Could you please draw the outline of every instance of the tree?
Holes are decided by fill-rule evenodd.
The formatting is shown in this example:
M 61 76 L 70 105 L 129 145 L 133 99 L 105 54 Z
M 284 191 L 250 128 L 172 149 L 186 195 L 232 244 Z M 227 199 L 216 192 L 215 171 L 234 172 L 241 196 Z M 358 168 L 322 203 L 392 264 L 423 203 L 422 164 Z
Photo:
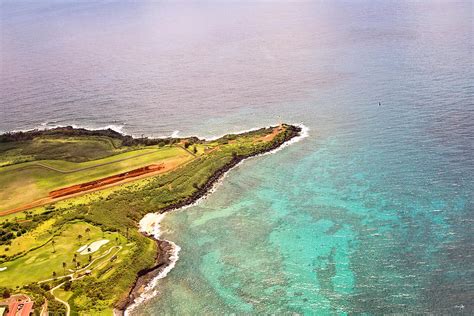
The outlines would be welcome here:
M 44 283 L 43 282 L 40 286 L 43 290 L 48 291 L 51 289 L 49 285 L 50 284 Z
M 80 233 L 77 237 L 80 243 L 80 239 L 81 240 L 83 236 L 82 236 Z
M 10 295 L 10 290 L 7 288 L 6 288 L 3 290 L 2 297 L 6 299 L 7 298 L 9 298 L 11 294 Z
M 196 154 L 197 154 L 197 149 L 195 145 L 193 148 L 193 153 Z
M 88 226 L 85 231 L 88 236 L 88 240 L 90 240 L 90 229 Z
M 56 243 L 54 239 L 52 239 L 52 241 L 53 253 L 55 253 L 55 243 Z
M 56 278 L 56 273 L 54 270 L 52 273 L 53 278 Z
M 90 253 L 89 258 L 89 262 L 93 261 L 92 260 L 92 255 Z
M 72 283 L 69 279 L 68 281 L 66 281 L 64 285 L 64 289 L 65 291 L 69 291 L 71 288 Z
M 67 263 L 65 262 L 63 262 L 62 265 L 64 273 L 65 276 L 66 274 L 66 269 Z

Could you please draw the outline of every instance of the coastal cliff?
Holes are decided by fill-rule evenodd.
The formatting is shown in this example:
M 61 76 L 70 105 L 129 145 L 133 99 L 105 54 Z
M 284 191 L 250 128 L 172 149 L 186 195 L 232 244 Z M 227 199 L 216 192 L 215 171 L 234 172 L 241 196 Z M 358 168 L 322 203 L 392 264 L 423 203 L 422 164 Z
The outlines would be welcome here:
M 272 152 L 298 139 L 305 132 L 301 127 L 285 124 L 281 124 L 207 140 L 194 137 L 160 139 L 132 138 L 109 130 L 93 131 L 68 127 L 51 130 L 0 134 L 0 142 L 5 149 L 0 152 L 0 178 L 5 195 L 15 197 L 0 204 L 0 216 L 15 216 L 16 222 L 12 224 L 6 221 L 0 223 L 7 232 L 0 246 L 0 263 L 8 268 L 0 274 L 0 283 L 6 284 L 12 293 L 26 293 L 37 301 L 48 300 L 48 309 L 53 313 L 63 313 L 68 310 L 75 314 L 93 314 L 111 312 L 122 314 L 134 304 L 143 300 L 143 294 L 153 293 L 157 281 L 169 272 L 177 261 L 179 246 L 170 241 L 160 239 L 159 231 L 144 231 L 139 224 L 148 215 L 164 216 L 165 213 L 191 205 L 208 194 L 226 173 L 245 159 Z M 83 246 L 84 235 L 92 241 L 106 240 L 111 243 L 86 257 L 77 256 L 77 249 Z M 36 263 L 41 267 L 32 274 L 24 262 L 35 261 L 39 254 L 50 259 Z M 23 179 L 29 186 L 30 195 L 18 195 L 16 179 Z M 58 301 L 50 291 L 51 288 L 60 289 L 69 295 L 68 301 Z M 28 238 L 41 234 L 44 225 L 48 225 L 48 233 L 37 239 Z M 10 249 L 12 242 L 19 246 Z
M 248 155 L 233 155 L 232 160 L 212 174 L 207 180 L 204 185 L 197 190 L 194 194 L 184 200 L 166 207 L 157 211 L 161 214 L 191 205 L 209 193 L 217 182 L 230 170 L 246 159 L 274 151 L 283 145 L 296 137 L 301 136 L 302 128 L 298 126 L 292 126 L 291 133 L 287 133 L 280 139 L 267 148 L 256 151 Z M 156 240 L 159 249 L 154 266 L 148 269 L 143 270 L 139 272 L 136 280 L 127 297 L 116 304 L 116 310 L 114 311 L 116 315 L 124 315 L 125 311 L 145 292 L 147 285 L 163 271 L 166 267 L 172 263 L 170 259 L 173 255 L 174 251 L 174 247 L 169 241 L 161 239 Z M 148 237 L 153 238 L 152 236 L 146 235 Z

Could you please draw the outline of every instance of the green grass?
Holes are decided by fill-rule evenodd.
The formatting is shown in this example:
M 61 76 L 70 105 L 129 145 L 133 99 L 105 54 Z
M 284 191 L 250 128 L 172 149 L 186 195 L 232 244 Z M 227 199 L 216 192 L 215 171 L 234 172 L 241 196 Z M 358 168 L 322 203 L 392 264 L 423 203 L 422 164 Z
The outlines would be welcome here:
M 113 139 L 108 137 L 94 137 L 90 136 L 86 137 L 62 137 L 47 136 L 43 137 L 38 137 L 29 141 L 0 143 L 0 166 L 36 160 L 50 159 L 51 156 L 57 159 L 75 162 L 80 162 L 98 159 L 129 150 L 129 148 L 124 147 L 120 147 L 121 143 L 117 139 Z
M 93 177 L 102 177 L 126 168 L 133 168 L 156 161 L 175 161 L 178 156 L 186 162 L 170 172 L 57 202 L 54 207 L 46 206 L 36 208 L 30 211 L 1 217 L 0 221 L 5 220 L 29 219 L 35 221 L 33 227 L 20 237 L 13 239 L 9 247 L 17 248 L 16 252 L 23 252 L 24 256 L 6 260 L 0 267 L 5 266 L 9 268 L 0 273 L 0 284 L 13 288 L 21 286 L 17 291 L 37 295 L 47 295 L 45 289 L 41 289 L 35 282 L 52 276 L 53 271 L 61 275 L 63 262 L 71 263 L 74 253 L 85 240 L 80 243 L 77 239 L 78 234 L 85 236 L 85 227 L 91 228 L 91 240 L 102 239 L 104 231 L 107 239 L 113 240 L 117 237 L 122 248 L 114 261 L 111 254 L 93 264 L 93 271 L 91 275 L 74 281 L 69 293 L 59 289 L 58 294 L 69 302 L 73 311 L 85 315 L 110 314 L 111 309 L 125 298 L 139 271 L 152 267 L 155 263 L 157 244 L 137 231 L 137 223 L 146 213 L 159 211 L 195 196 L 199 190 L 218 170 L 236 162 L 236 157 L 244 157 L 267 150 L 275 144 L 279 144 L 288 136 L 285 131 L 277 135 L 274 140 L 262 141 L 262 137 L 271 133 L 273 129 L 264 129 L 240 135 L 232 135 L 210 142 L 196 145 L 197 150 L 196 157 L 177 147 L 146 147 L 155 153 L 125 161 L 126 167 L 119 162 L 102 166 L 59 176 L 50 170 L 35 168 L 21 168 L 22 164 L 1 168 L 5 170 L 9 168 L 11 176 L 0 173 L 0 185 L 8 186 L 9 193 L 16 200 L 26 199 L 21 195 L 33 194 L 27 187 L 28 181 L 32 181 L 32 187 L 44 192 L 56 186 L 61 187 L 66 183 L 84 182 Z M 46 161 L 47 165 L 64 170 L 72 170 L 97 164 L 98 160 L 78 164 L 64 161 Z M 23 180 L 23 186 L 16 192 L 10 183 Z M 128 157 L 132 152 L 101 159 L 108 163 L 119 156 Z M 56 242 L 56 252 L 54 253 L 49 239 L 53 234 Z M 102 254 L 114 244 L 108 243 L 95 256 Z M 8 253 L 5 248 L 0 246 L 0 255 Z M 29 228 L 28 223 L 21 222 L 22 227 Z M 39 215 L 49 209 L 50 213 Z M 193 144 L 188 149 L 193 151 Z
M 71 297 L 73 294 L 74 293 L 70 291 L 66 291 L 61 288 L 59 288 L 54 291 L 55 296 L 67 302 Z
M 173 164 L 181 164 L 193 158 L 193 156 L 186 151 L 178 147 L 171 147 L 167 146 L 162 148 L 155 147 L 128 152 L 97 160 L 79 163 L 53 160 L 41 161 L 42 164 L 55 168 L 62 171 L 71 171 L 78 170 L 77 172 L 63 173 L 37 165 L 37 162 L 29 162 L 0 168 L 0 185 L 2 189 L 0 192 L 0 211 L 17 207 L 47 196 L 50 191 L 61 188 L 98 179 L 155 163 Z
M 92 259 L 99 256 L 112 246 L 116 245 L 115 238 L 118 236 L 123 243 L 123 239 L 117 233 L 103 232 L 99 227 L 83 222 L 74 222 L 65 224 L 57 234 L 53 238 L 55 242 L 54 247 L 51 240 L 51 236 L 45 236 L 42 240 L 50 240 L 39 248 L 28 252 L 27 254 L 14 260 L 1 264 L 2 267 L 7 267 L 7 270 L 0 272 L 0 283 L 12 288 L 43 280 L 48 279 L 53 277 L 53 270 L 59 276 L 64 275 L 63 262 L 67 262 L 67 268 L 73 268 L 73 262 L 74 254 L 83 245 L 97 240 L 106 239 L 110 239 L 109 243 L 101 247 L 100 250 L 92 254 Z M 22 239 L 23 247 L 28 249 L 38 245 L 30 239 Z M 77 255 L 77 261 L 84 265 L 88 262 L 89 255 Z M 86 228 L 90 228 L 90 233 L 86 233 Z M 84 236 L 80 241 L 78 235 Z M 66 274 L 71 273 L 66 270 Z M 90 235 L 90 240 L 87 239 Z
M 55 224 L 55 219 L 51 219 L 41 222 L 36 229 L 28 232 L 19 237 L 15 238 L 10 245 L 0 245 L 0 255 L 15 256 L 21 253 L 26 253 L 29 249 L 38 247 L 44 244 L 49 241 L 52 235 L 56 232 L 57 228 L 53 227 L 54 222 Z

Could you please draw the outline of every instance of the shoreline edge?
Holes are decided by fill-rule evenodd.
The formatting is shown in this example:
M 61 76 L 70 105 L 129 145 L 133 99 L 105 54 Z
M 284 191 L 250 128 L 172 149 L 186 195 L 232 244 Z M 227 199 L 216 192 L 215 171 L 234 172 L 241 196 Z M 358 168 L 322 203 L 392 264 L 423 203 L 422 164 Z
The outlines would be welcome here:
M 174 204 L 164 208 L 154 213 L 149 213 L 144 216 L 140 222 L 139 227 L 140 232 L 146 237 L 154 239 L 157 243 L 159 250 L 153 267 L 140 271 L 128 295 L 124 301 L 119 302 L 114 310 L 114 315 L 119 316 L 128 316 L 130 311 L 157 294 L 157 292 L 154 288 L 158 280 L 164 278 L 168 272 L 172 270 L 178 259 L 178 254 L 181 248 L 171 241 L 160 238 L 159 224 L 166 214 L 170 212 L 184 209 L 195 205 L 214 192 L 216 188 L 222 181 L 230 170 L 236 167 L 248 159 L 258 157 L 277 152 L 287 146 L 297 142 L 308 136 L 309 128 L 302 124 L 289 124 L 297 128 L 297 134 L 286 138 L 281 143 L 276 143 L 268 149 L 257 152 L 247 156 L 236 156 L 227 164 L 213 174 L 202 187 L 191 196 L 183 201 Z M 148 223 L 148 227 L 143 227 L 142 223 L 145 218 L 151 215 L 157 217 L 152 223 Z

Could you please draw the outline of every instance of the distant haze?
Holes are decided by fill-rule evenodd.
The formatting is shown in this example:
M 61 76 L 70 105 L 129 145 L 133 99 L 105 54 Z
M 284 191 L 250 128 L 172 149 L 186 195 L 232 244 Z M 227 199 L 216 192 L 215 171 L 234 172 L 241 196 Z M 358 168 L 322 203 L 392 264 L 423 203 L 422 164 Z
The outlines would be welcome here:
M 473 5 L 470 1 L 254 1 L 20 2 L 1 2 L 0 13 L 1 54 L 0 131 L 70 125 L 113 128 L 137 135 L 188 135 L 211 136 L 280 122 L 301 122 L 310 128 L 310 137 L 273 155 L 251 160 L 230 173 L 220 188 L 202 204 L 167 216 L 162 224 L 165 237 L 182 247 L 177 265 L 158 285 L 160 294 L 141 307 L 135 314 L 252 313 L 339 313 L 474 314 L 474 203 L 474 148 Z

